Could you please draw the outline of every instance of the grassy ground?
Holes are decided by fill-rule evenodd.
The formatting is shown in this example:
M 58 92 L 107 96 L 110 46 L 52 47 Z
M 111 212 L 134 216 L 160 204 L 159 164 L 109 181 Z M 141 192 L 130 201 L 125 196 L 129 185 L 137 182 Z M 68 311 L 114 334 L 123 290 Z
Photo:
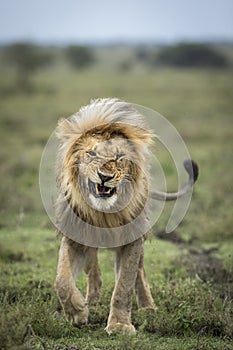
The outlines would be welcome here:
M 233 134 L 232 123 L 233 109 L 232 70 L 205 71 L 201 70 L 137 70 L 126 72 L 115 71 L 106 66 L 104 71 L 93 69 L 81 72 L 72 71 L 64 66 L 41 72 L 32 77 L 34 89 L 29 94 L 14 90 L 14 74 L 9 71 L 1 71 L 0 91 L 1 95 L 0 116 L 1 161 L 0 218 L 1 293 L 0 336 L 1 349 L 130 349 L 207 350 L 230 350 L 233 332 L 233 280 L 232 185 L 233 167 L 232 158 Z M 101 303 L 90 310 L 90 324 L 80 329 L 73 328 L 62 318 L 53 316 L 59 307 L 53 286 L 59 242 L 41 204 L 38 183 L 38 167 L 43 148 L 59 117 L 67 117 L 93 97 L 114 96 L 155 109 L 169 119 L 182 135 L 192 156 L 200 165 L 200 178 L 197 184 L 190 208 L 183 222 L 172 235 L 165 235 L 163 231 L 172 206 L 167 205 L 162 216 L 154 229 L 154 236 L 146 244 L 146 269 L 153 296 L 158 307 L 157 314 L 138 312 L 134 299 L 132 318 L 138 331 L 136 336 L 131 338 L 119 335 L 109 337 L 104 331 L 108 314 L 110 298 L 114 283 L 113 273 L 114 253 L 104 250 L 99 253 L 104 279 Z M 161 159 L 168 178 L 168 185 L 172 188 L 175 183 L 175 173 L 166 156 L 161 151 Z M 79 278 L 79 287 L 85 291 L 85 275 Z

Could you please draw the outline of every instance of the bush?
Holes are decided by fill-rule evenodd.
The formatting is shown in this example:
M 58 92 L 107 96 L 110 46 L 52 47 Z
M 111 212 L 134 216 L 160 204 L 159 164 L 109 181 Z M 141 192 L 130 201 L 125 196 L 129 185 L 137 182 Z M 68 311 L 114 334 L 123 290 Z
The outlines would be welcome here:
M 207 45 L 201 44 L 179 44 L 179 45 L 163 48 L 158 54 L 154 62 L 154 63 L 158 63 L 162 65 L 170 66 L 183 67 L 203 67 L 205 68 L 210 67 L 221 68 L 227 66 L 227 61 L 225 57 L 219 52 L 213 48 Z
M 53 58 L 51 54 L 42 51 L 42 49 L 32 44 L 28 43 L 16 43 L 5 47 L 4 52 L 4 57 L 5 61 L 15 67 L 17 71 L 18 76 L 17 77 L 17 87 L 23 90 L 28 90 L 31 88 L 30 79 L 30 75 L 34 73 L 37 70 L 41 68 L 50 64 Z
M 81 46 L 69 46 L 66 50 L 66 54 L 67 58 L 71 65 L 78 69 L 84 68 L 90 66 L 95 60 L 93 52 L 90 48 Z

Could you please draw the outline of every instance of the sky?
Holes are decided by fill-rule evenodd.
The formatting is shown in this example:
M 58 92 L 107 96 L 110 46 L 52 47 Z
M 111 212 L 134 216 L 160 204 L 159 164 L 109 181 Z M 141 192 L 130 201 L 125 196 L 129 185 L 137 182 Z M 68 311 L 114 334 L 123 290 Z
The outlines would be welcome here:
M 89 43 L 87 42 L 146 41 L 169 42 L 180 41 L 233 40 L 233 0 L 113 0 L 0 0 L 0 43 L 20 41 L 31 41 L 51 43 L 68 42 Z

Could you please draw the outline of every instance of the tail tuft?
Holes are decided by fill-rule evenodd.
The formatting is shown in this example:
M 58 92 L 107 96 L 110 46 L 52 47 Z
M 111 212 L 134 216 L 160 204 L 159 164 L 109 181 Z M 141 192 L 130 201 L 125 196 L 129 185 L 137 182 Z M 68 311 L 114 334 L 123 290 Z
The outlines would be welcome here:
M 195 162 L 191 159 L 185 159 L 183 163 L 184 167 L 187 172 L 189 176 L 189 180 L 193 180 L 194 184 L 197 180 L 199 175 L 199 168 L 196 162 Z

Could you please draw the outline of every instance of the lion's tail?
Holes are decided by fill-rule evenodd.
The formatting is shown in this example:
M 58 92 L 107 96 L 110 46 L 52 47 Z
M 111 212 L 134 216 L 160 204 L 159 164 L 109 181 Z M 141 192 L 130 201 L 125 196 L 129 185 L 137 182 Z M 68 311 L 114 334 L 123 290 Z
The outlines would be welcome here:
M 183 164 L 185 169 L 189 176 L 189 179 L 186 185 L 179 190 L 178 192 L 170 193 L 162 192 L 155 190 L 151 190 L 149 196 L 150 194 L 150 197 L 156 200 L 165 201 L 170 201 L 175 200 L 180 197 L 184 195 L 191 190 L 194 184 L 197 180 L 199 173 L 199 169 L 197 163 L 190 159 L 185 159 Z

